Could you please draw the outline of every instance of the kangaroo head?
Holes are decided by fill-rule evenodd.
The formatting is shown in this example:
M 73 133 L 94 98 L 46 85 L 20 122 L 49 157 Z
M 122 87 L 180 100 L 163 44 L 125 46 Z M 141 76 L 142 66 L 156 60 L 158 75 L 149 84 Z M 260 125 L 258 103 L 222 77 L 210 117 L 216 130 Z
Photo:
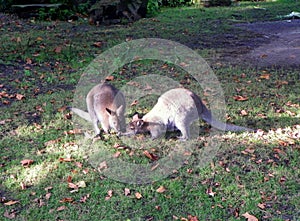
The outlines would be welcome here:
M 129 124 L 128 129 L 134 133 L 135 134 L 139 133 L 144 131 L 145 122 L 140 118 L 139 118 L 138 114 L 135 114 L 133 117 L 132 121 Z
M 121 130 L 120 122 L 119 121 L 119 117 L 116 111 L 112 111 L 111 109 L 107 108 L 106 107 L 106 111 L 109 117 L 109 119 L 108 117 L 110 127 L 114 129 L 116 132 L 120 132 Z

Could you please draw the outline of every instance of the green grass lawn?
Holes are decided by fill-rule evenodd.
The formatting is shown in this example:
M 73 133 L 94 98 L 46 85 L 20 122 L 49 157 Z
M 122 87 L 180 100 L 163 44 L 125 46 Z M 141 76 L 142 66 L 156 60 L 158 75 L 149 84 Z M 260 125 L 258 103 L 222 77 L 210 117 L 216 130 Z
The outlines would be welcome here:
M 233 25 L 239 23 L 280 19 L 276 16 L 300 10 L 299 2 L 290 0 L 264 3 L 243 2 L 239 6 L 210 8 L 184 8 L 164 9 L 156 17 L 143 19 L 133 24 L 97 27 L 88 25 L 86 21 L 71 23 L 55 21 L 45 22 L 12 18 L 1 20 L 0 73 L 0 129 L 0 160 L 0 210 L 1 220 L 248 220 L 253 216 L 260 220 L 299 220 L 299 154 L 300 143 L 299 68 L 277 68 L 259 69 L 247 66 L 215 65 L 211 57 L 229 46 L 214 36 L 224 37 L 228 33 L 234 33 L 240 39 L 251 42 L 252 32 L 241 31 Z M 215 136 L 221 146 L 217 152 L 209 151 L 212 131 L 207 124 L 200 122 L 200 136 L 192 142 L 193 149 L 183 149 L 183 161 L 169 165 L 163 160 L 179 146 L 183 146 L 171 133 L 167 139 L 150 142 L 148 136 L 138 136 L 127 139 L 140 148 L 131 148 L 114 135 L 105 135 L 99 140 L 86 139 L 82 132 L 75 130 L 74 120 L 66 107 L 71 105 L 78 81 L 89 63 L 102 52 L 127 40 L 152 37 L 172 40 L 192 48 L 208 60 L 223 89 L 227 108 L 226 119 L 231 123 L 261 129 L 258 133 L 226 133 Z M 120 87 L 135 77 L 153 74 L 170 77 L 194 91 L 198 85 L 181 69 L 169 63 L 145 60 L 128 64 L 113 73 L 113 84 Z M 127 107 L 127 119 L 136 111 L 146 113 L 153 107 L 156 97 L 144 97 L 137 105 Z M 116 176 L 129 180 L 125 182 L 114 179 L 105 168 L 106 156 L 117 162 Z M 148 167 L 150 183 L 130 183 L 137 174 L 143 176 L 143 167 Z M 157 168 L 164 167 L 167 173 L 160 175 Z M 124 162 L 134 167 L 129 168 L 118 162 Z M 237 101 L 236 96 L 243 97 L 246 101 Z M 207 91 L 201 93 L 205 101 Z M 92 132 L 91 124 L 88 133 Z M 95 166 L 93 162 L 101 163 Z M 96 150 L 99 155 L 93 154 Z

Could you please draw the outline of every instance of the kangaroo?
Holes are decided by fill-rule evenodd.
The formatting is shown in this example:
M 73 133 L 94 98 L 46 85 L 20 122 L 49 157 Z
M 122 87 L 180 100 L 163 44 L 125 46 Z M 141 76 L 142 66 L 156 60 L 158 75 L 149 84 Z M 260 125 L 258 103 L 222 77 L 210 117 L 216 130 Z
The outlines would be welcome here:
M 167 130 L 173 130 L 176 128 L 180 131 L 182 135 L 179 139 L 185 140 L 189 139 L 190 135 L 190 125 L 196 120 L 200 117 L 208 123 L 214 127 L 221 130 L 230 131 L 255 131 L 249 128 L 238 126 L 221 122 L 217 120 L 213 117 L 211 112 L 203 103 L 199 96 L 189 90 L 181 88 L 176 88 L 168 91 L 161 95 L 158 100 L 154 107 L 145 115 L 140 119 L 137 114 L 133 116 L 132 120 L 129 124 L 129 132 L 126 134 L 134 134 L 146 132 L 150 132 L 152 139 L 158 138 L 163 133 Z
M 125 131 L 125 119 L 124 115 L 126 104 L 124 95 L 117 89 L 113 86 L 107 83 L 103 83 L 95 86 L 90 90 L 86 97 L 86 101 L 88 112 L 86 112 L 77 108 L 71 108 L 71 110 L 82 118 L 90 122 L 92 122 L 94 129 L 96 135 L 100 134 L 100 130 L 97 123 L 101 122 L 101 126 L 105 133 L 109 133 L 110 129 L 114 129 L 118 133 Z

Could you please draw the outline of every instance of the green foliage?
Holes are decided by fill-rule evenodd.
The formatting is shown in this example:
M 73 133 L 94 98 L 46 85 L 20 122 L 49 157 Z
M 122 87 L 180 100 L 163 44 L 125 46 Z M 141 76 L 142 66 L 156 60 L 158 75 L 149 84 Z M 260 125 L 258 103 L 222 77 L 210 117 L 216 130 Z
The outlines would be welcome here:
M 148 1 L 147 10 L 147 14 L 148 16 L 152 16 L 156 15 L 159 11 L 161 4 L 161 0 L 150 0 Z
M 190 5 L 192 4 L 192 0 L 162 0 L 162 5 L 172 7 L 176 7 L 181 6 Z
M 232 1 L 230 0 L 210 0 L 209 2 L 209 6 L 230 6 L 232 3 Z
M 3 12 L 9 9 L 9 8 L 13 3 L 15 1 L 11 0 L 0 0 L 0 12 Z

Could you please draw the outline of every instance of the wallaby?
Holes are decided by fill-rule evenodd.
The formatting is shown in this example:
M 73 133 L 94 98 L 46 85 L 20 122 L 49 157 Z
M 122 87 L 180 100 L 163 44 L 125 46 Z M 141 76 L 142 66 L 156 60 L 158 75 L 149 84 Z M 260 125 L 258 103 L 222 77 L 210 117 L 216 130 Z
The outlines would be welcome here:
M 133 116 L 132 120 L 129 124 L 129 132 L 127 132 L 127 135 L 146 132 L 150 132 L 152 139 L 158 138 L 161 135 L 167 130 L 173 130 L 176 128 L 180 131 L 182 135 L 179 139 L 185 140 L 189 139 L 190 135 L 190 125 L 196 120 L 200 117 L 208 123 L 214 127 L 221 130 L 230 131 L 255 131 L 249 128 L 238 126 L 221 122 L 215 119 L 212 115 L 211 111 L 204 105 L 199 96 L 189 90 L 182 88 L 176 88 L 168 91 L 161 95 L 158 100 L 154 107 L 145 115 L 140 119 L 137 114 Z
M 92 122 L 96 135 L 100 134 L 100 130 L 97 123 L 101 122 L 101 126 L 105 133 L 109 133 L 110 129 L 114 129 L 118 133 L 125 131 L 125 119 L 124 115 L 126 104 L 124 95 L 120 91 L 110 84 L 106 83 L 102 83 L 93 87 L 89 92 L 86 97 L 86 101 L 88 112 L 86 112 L 77 108 L 71 108 L 71 110 L 82 118 L 88 121 Z

